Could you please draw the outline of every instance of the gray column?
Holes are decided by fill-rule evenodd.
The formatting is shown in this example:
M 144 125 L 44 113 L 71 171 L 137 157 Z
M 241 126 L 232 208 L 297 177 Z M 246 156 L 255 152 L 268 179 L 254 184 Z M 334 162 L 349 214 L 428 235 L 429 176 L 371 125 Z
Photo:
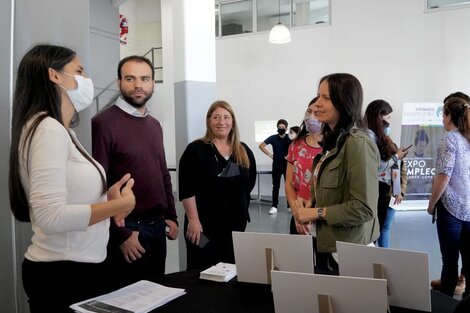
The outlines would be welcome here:
M 0 92 L 0 209 L 0 248 L 2 252 L 2 256 L 0 259 L 0 307 L 3 312 L 15 312 L 16 293 L 15 264 L 15 256 L 13 242 L 13 220 L 9 208 L 8 181 L 9 157 L 10 131 L 10 118 L 12 78 L 12 17 L 12 8 L 14 5 L 14 0 L 0 1 L 0 41 L 2 44 L 0 46 L 0 73 L 1 77 Z

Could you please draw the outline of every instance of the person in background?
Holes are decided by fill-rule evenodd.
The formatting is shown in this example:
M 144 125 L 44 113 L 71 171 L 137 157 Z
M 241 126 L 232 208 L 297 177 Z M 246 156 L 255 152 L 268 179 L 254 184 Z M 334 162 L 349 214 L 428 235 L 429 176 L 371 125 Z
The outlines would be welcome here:
M 470 106 L 468 102 L 460 98 L 454 97 L 449 99 L 444 103 L 443 114 L 443 123 L 446 131 L 438 147 L 436 161 L 436 173 L 433 184 L 432 193 L 428 205 L 428 213 L 432 215 L 437 214 L 437 229 L 442 259 L 442 265 L 440 291 L 449 296 L 453 296 L 458 280 L 458 265 L 459 251 L 462 256 L 462 268 L 469 268 L 470 247 L 465 243 L 469 243 L 470 228 L 470 178 L 468 174 L 470 167 Z M 465 290 L 463 296 L 467 295 Z
M 98 114 L 92 120 L 92 143 L 93 155 L 103 166 L 108 176 L 108 185 L 112 184 L 124 173 L 130 172 L 135 179 L 134 191 L 137 201 L 135 209 L 126 220 L 125 227 L 118 227 L 114 224 L 111 225 L 110 239 L 107 262 L 114 273 L 113 277 L 115 286 L 119 287 L 141 280 L 159 281 L 164 274 L 167 248 L 166 239 L 176 240 L 178 232 L 177 218 L 171 180 L 165 157 L 162 128 L 158 120 L 151 116 L 146 104 L 152 96 L 154 88 L 154 71 L 152 63 L 146 58 L 139 56 L 129 56 L 119 62 L 117 70 L 117 85 L 121 94 L 114 105 Z
M 426 156 L 427 156 L 427 148 L 429 144 L 429 137 L 425 129 L 421 129 L 416 132 L 415 142 L 414 140 L 414 142 L 415 150 L 413 156 L 414 157 L 422 158 Z
M 321 146 L 318 144 L 321 140 L 321 123 L 315 117 L 313 113 L 313 106 L 317 98 L 315 98 L 310 102 L 304 117 L 304 121 L 301 124 L 299 134 L 294 140 L 289 147 L 287 158 L 286 182 L 285 187 L 286 197 L 293 214 L 290 226 L 290 234 L 303 234 L 307 235 L 312 234 L 312 224 L 301 224 L 295 221 L 294 217 L 297 210 L 297 199 L 301 198 L 307 200 L 311 200 L 312 161 L 315 155 L 321 152 Z
M 461 274 L 458 277 L 457 284 L 454 291 L 454 294 L 459 295 L 461 295 L 465 289 L 466 282 L 465 279 L 465 269 L 462 264 L 461 270 Z M 448 95 L 444 100 L 444 103 L 451 98 L 457 97 L 462 99 L 468 103 L 470 103 L 470 97 L 466 94 L 462 92 L 458 91 Z M 434 289 L 440 289 L 441 281 L 440 279 L 436 279 L 431 281 L 431 287 Z M 466 245 L 463 241 L 462 241 L 462 245 Z M 461 240 L 465 239 L 461 238 Z
M 298 126 L 293 126 L 291 127 L 290 127 L 288 135 L 289 139 L 292 141 L 297 137 L 300 131 L 300 127 Z
M 287 158 L 288 162 L 287 166 L 285 190 L 288 203 L 292 210 L 292 216 L 290 224 L 290 234 L 312 235 L 315 255 L 315 265 L 317 269 L 323 268 L 327 259 L 324 254 L 317 252 L 316 245 L 316 232 L 314 223 L 305 224 L 297 222 L 295 218 L 298 206 L 298 200 L 302 199 L 308 202 L 311 198 L 312 166 L 313 158 L 323 150 L 319 144 L 322 138 L 321 133 L 321 124 L 316 118 L 313 113 L 314 104 L 318 97 L 315 97 L 309 104 L 303 121 L 301 125 L 299 134 L 290 145 Z
M 430 140 L 426 129 L 418 129 L 411 149 L 409 150 L 414 152 L 408 154 L 406 158 L 410 173 L 415 174 L 410 176 L 407 185 L 407 195 L 410 200 L 429 199 L 430 194 L 432 187 L 432 175 L 425 175 L 420 173 L 420 168 L 422 168 L 423 164 L 430 169 L 434 168 L 433 159 L 429 153 L 429 146 Z
M 271 214 L 276 214 L 279 200 L 279 194 L 281 178 L 283 175 L 285 181 L 286 175 L 287 162 L 286 158 L 291 141 L 286 133 L 288 125 L 287 121 L 281 118 L 277 123 L 277 135 L 272 135 L 259 145 L 260 150 L 273 160 L 272 165 L 272 206 L 268 213 Z M 273 153 L 266 149 L 267 144 L 272 146 Z
M 240 139 L 237 122 L 233 109 L 226 101 L 216 101 L 210 107 L 206 116 L 206 131 L 205 136 L 190 143 L 182 154 L 179 164 L 179 197 L 185 210 L 185 220 L 184 227 L 187 255 L 187 269 L 200 269 L 209 267 L 219 262 L 235 263 L 232 236 L 232 231 L 245 231 L 247 224 L 250 220 L 248 208 L 250 201 L 250 193 L 256 183 L 256 162 L 252 151 Z
M 377 171 L 379 166 L 380 156 L 377 147 L 365 130 L 357 128 L 362 126 L 361 110 L 363 97 L 362 87 L 357 78 L 350 74 L 344 73 L 338 73 L 324 76 L 320 81 L 317 94 L 319 98 L 314 105 L 313 111 L 316 118 L 323 124 L 322 131 L 322 154 L 318 154 L 313 161 L 312 201 L 298 200 L 298 209 L 295 217 L 298 222 L 305 224 L 316 221 L 317 245 L 318 251 L 331 254 L 334 258 L 329 258 L 328 267 L 333 273 L 337 271 L 337 260 L 334 259 L 336 250 L 336 241 L 342 241 L 366 245 L 371 244 L 379 237 L 379 230 L 377 214 L 378 188 Z
M 26 53 L 19 64 L 13 102 L 9 181 L 10 208 L 18 221 L 30 222 L 33 231 L 32 242 L 26 252 L 22 267 L 23 286 L 28 297 L 31 312 L 74 312 L 68 307 L 74 303 L 107 292 L 104 276 L 105 268 L 102 264 L 106 256 L 106 247 L 109 235 L 109 218 L 114 217 L 117 225 L 122 225 L 125 217 L 134 209 L 135 199 L 132 191 L 133 181 L 128 174 L 124 175 L 107 191 L 104 170 L 82 147 L 71 127 L 75 125 L 78 117 L 77 113 L 90 105 L 93 99 L 93 82 L 85 76 L 83 67 L 75 52 L 66 47 L 50 45 L 36 45 Z
M 395 197 L 394 204 L 396 205 L 400 204 L 404 196 L 407 181 L 406 170 L 401 161 L 407 154 L 409 150 L 398 149 L 396 145 L 389 137 L 390 131 L 390 121 L 393 110 L 389 103 L 381 99 L 372 101 L 367 107 L 365 113 L 365 122 L 370 132 L 369 133 L 374 140 L 378 148 L 381 158 L 378 172 L 379 190 L 379 195 L 377 207 L 380 230 L 380 236 L 377 242 L 380 247 L 389 247 L 390 237 L 390 229 L 393 219 L 395 210 L 389 207 L 392 195 Z M 400 183 L 401 189 L 393 192 L 392 173 L 393 168 L 399 170 L 400 174 Z

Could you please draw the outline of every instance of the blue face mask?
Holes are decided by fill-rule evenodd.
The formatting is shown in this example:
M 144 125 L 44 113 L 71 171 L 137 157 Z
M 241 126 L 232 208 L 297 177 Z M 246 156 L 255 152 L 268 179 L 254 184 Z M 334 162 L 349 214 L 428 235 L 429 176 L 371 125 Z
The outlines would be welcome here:
M 391 128 L 390 126 L 386 126 L 385 128 L 384 126 L 384 134 L 387 136 L 389 136 L 391 132 Z

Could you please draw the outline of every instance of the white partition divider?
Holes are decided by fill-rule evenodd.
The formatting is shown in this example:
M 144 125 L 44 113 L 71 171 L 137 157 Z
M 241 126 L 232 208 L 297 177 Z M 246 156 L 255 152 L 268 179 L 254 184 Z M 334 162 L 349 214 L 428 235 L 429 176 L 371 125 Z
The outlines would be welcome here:
M 311 236 L 305 236 L 282 234 L 239 232 L 232 232 L 236 265 L 237 269 L 237 280 L 240 282 L 245 282 L 267 284 L 271 284 L 271 278 L 270 271 L 275 268 L 284 271 L 288 271 L 306 273 L 313 273 L 314 269 L 313 260 L 313 245 Z
M 387 282 L 383 279 L 374 279 L 310 274 L 279 271 L 272 271 L 272 287 L 275 311 L 277 313 L 349 313 L 353 312 L 370 313 L 387 312 Z
M 341 276 L 348 276 L 370 278 L 374 278 L 374 267 L 376 272 L 375 277 L 379 276 L 385 278 L 387 282 L 389 305 L 428 312 L 431 312 L 431 300 L 429 284 L 429 267 L 428 254 L 423 252 L 406 251 L 393 249 L 380 248 L 341 242 L 337 242 L 337 249 L 339 262 L 339 271 Z

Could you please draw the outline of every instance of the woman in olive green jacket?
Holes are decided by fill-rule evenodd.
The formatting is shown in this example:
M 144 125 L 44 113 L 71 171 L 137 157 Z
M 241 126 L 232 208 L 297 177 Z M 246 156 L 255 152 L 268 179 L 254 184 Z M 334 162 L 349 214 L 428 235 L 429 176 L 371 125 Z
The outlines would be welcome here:
M 322 145 L 323 153 L 314 159 L 313 170 L 312 199 L 311 203 L 300 203 L 301 208 L 296 215 L 297 221 L 301 223 L 316 221 L 317 229 L 317 242 L 319 252 L 336 252 L 336 241 L 342 241 L 366 245 L 374 242 L 379 237 L 379 231 L 377 215 L 378 185 L 377 174 L 380 158 L 377 147 L 364 130 L 357 128 L 362 126 L 361 110 L 362 104 L 362 88 L 359 81 L 352 74 L 338 73 L 325 76 L 321 79 L 318 91 L 319 100 L 315 103 L 314 113 L 318 120 L 324 124 Z

